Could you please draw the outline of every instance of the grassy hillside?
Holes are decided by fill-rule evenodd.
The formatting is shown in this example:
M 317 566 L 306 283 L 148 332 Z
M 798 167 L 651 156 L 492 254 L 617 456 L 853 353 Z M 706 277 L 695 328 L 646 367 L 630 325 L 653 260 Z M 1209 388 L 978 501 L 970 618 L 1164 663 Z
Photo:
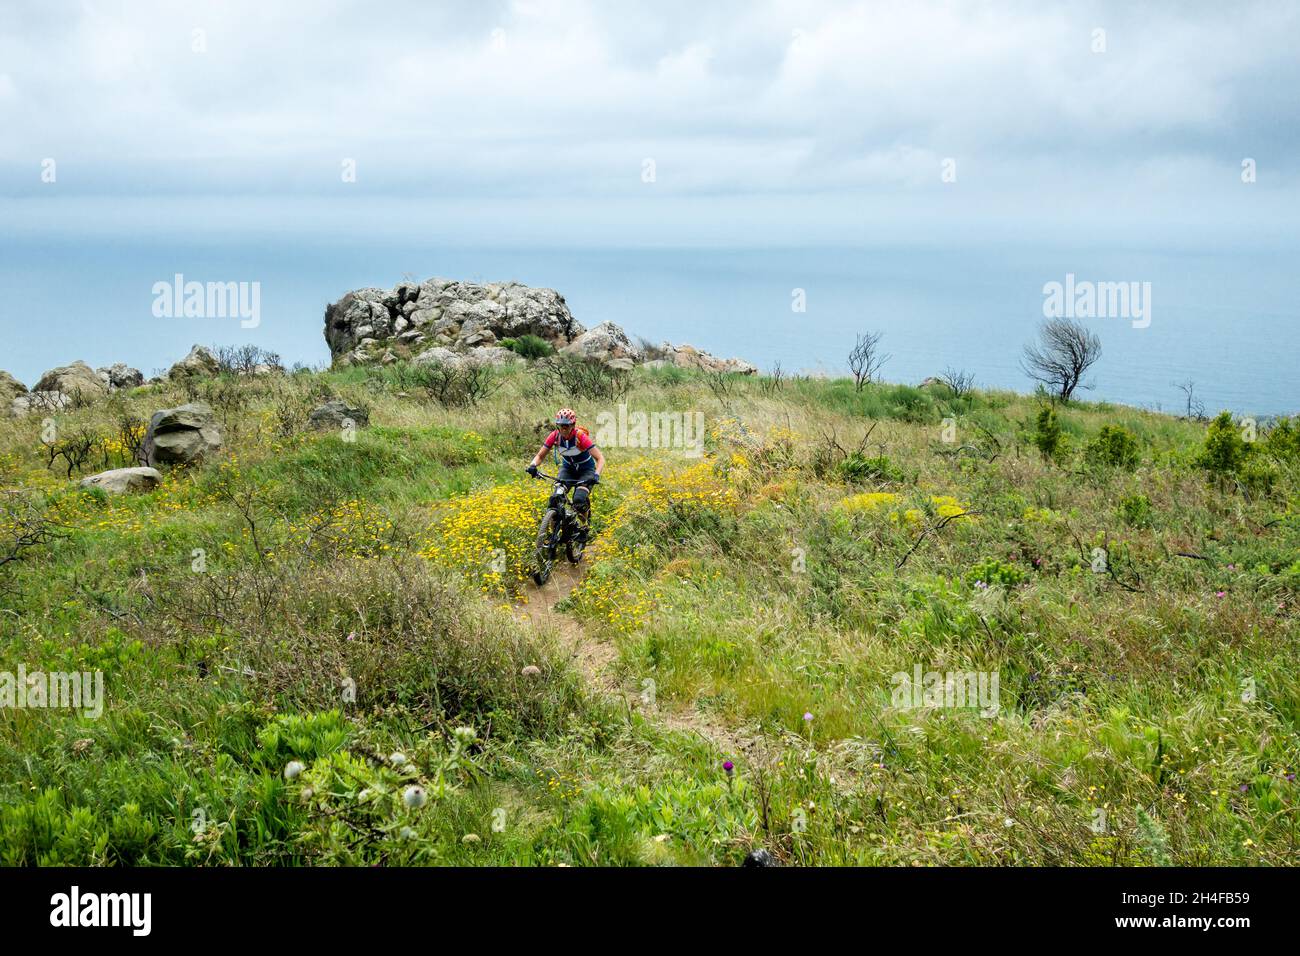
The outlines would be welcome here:
M 1105 404 L 1048 408 L 1035 397 L 810 379 L 732 378 L 644 368 L 621 380 L 593 374 L 568 393 L 531 367 L 498 373 L 485 397 L 447 391 L 406 366 L 156 385 L 57 416 L 58 439 L 88 435 L 97 444 L 81 471 L 49 458 L 40 415 L 0 422 L 0 548 L 0 588 L 0 670 L 103 671 L 107 701 L 99 719 L 55 709 L 0 709 L 0 858 L 6 864 L 735 864 L 759 846 L 789 864 L 1282 864 L 1297 860 L 1300 687 L 1300 444 L 1287 424 L 1243 442 L 1235 422 L 1197 423 Z M 596 540 L 581 568 L 539 591 L 526 580 L 530 547 L 548 486 L 521 473 L 556 405 L 573 404 L 586 425 L 623 404 L 634 411 L 702 413 L 705 452 L 604 445 L 610 466 L 594 496 Z M 158 491 L 119 498 L 77 489 L 75 478 L 129 460 L 143 420 L 190 397 L 209 401 L 224 424 L 228 456 L 169 474 Z M 893 674 L 979 671 L 999 678 L 998 712 L 899 701 Z M 370 426 L 351 432 L 306 430 L 306 412 L 332 395 L 369 409 Z

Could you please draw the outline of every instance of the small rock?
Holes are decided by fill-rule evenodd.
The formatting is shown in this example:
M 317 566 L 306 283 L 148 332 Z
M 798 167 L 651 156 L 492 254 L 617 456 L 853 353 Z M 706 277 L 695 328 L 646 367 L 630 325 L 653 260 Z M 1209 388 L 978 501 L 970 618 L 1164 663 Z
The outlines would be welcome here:
M 162 476 L 157 470 L 151 467 L 134 467 L 109 470 L 82 479 L 78 486 L 84 489 L 99 488 L 111 494 L 119 494 L 148 491 L 158 487 Z
M 310 413 L 308 423 L 311 428 L 317 429 L 334 428 L 363 427 L 369 424 L 369 415 L 366 409 L 350 406 L 340 399 L 333 399 L 317 407 Z

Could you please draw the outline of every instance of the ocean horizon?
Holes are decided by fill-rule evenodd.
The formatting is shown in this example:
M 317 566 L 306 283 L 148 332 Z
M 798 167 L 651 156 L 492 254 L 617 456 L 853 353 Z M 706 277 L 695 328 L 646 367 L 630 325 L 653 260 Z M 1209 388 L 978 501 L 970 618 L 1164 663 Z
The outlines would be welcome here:
M 768 371 L 777 363 L 788 373 L 846 374 L 846 356 L 858 332 L 882 332 L 883 380 L 915 384 L 950 367 L 972 372 L 979 387 L 1031 392 L 1034 386 L 1019 366 L 1020 353 L 1044 315 L 1044 285 L 1056 281 L 1147 283 L 1149 312 L 1140 322 L 1121 317 L 1087 319 L 1084 323 L 1101 337 L 1103 354 L 1078 397 L 1178 413 L 1186 401 L 1176 383 L 1195 381 L 1195 395 L 1210 415 L 1224 408 L 1240 415 L 1288 415 L 1300 411 L 1300 400 L 1287 378 L 1295 353 L 1289 342 L 1300 323 L 1288 250 L 1189 250 L 1031 244 L 839 243 L 790 247 L 467 247 L 406 241 L 257 238 L 245 241 L 227 235 L 212 241 L 87 241 L 65 236 L 6 243 L 0 271 L 0 327 L 9 333 L 0 366 L 30 385 L 47 369 L 81 359 L 97 367 L 120 361 L 153 375 L 182 357 L 192 345 L 256 345 L 279 353 L 285 363 L 324 364 L 331 358 L 322 333 L 324 307 L 352 289 L 436 276 L 477 282 L 514 280 L 559 291 L 585 327 L 612 320 L 635 338 L 690 344 L 724 357 L 739 356 Z M 261 308 L 257 328 L 242 328 L 237 318 L 156 318 L 153 287 L 179 273 L 189 282 L 258 282 Z M 62 303 L 45 308 L 52 293 Z

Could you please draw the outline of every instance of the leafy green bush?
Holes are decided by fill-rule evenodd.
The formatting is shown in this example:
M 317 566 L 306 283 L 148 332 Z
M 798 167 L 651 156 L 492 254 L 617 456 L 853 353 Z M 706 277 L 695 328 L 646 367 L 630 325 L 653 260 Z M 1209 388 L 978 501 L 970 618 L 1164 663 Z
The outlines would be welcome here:
M 1138 444 L 1135 436 L 1122 426 L 1104 425 L 1096 438 L 1085 449 L 1085 459 L 1091 464 L 1122 468 L 1128 470 L 1135 469 L 1139 461 Z
M 1296 590 L 1300 591 L 1300 559 L 1297 559 L 1294 563 L 1283 569 L 1280 574 L 1283 580 L 1288 586 Z
M 528 359 L 538 359 L 554 354 L 555 350 L 550 343 L 538 336 L 531 334 L 526 334 L 517 338 L 508 338 L 501 340 L 501 345 Z
M 1146 528 L 1151 526 L 1153 511 L 1151 503 L 1145 495 L 1138 494 L 1125 497 L 1119 503 L 1120 514 L 1123 520 L 1128 526 L 1136 528 Z
M 1244 440 L 1229 411 L 1222 411 L 1211 423 L 1207 431 L 1204 446 L 1195 459 L 1195 463 L 1212 474 L 1223 477 L 1234 475 L 1240 471 L 1251 449 Z
M 842 479 L 848 482 L 864 482 L 870 480 L 900 482 L 904 480 L 904 474 L 886 456 L 866 457 L 857 453 L 850 453 L 835 468 Z
M 1015 566 L 997 559 L 987 559 L 974 566 L 966 576 L 967 583 L 973 586 L 1000 587 L 1008 590 L 1026 581 L 1028 575 Z
M 1293 418 L 1282 418 L 1268 431 L 1262 444 L 1264 451 L 1268 454 L 1284 460 L 1300 461 L 1300 416 Z
M 1033 441 L 1045 459 L 1053 459 L 1057 457 L 1062 447 L 1062 433 L 1054 408 L 1048 406 L 1041 409 L 1036 419 L 1036 429 L 1033 435 Z

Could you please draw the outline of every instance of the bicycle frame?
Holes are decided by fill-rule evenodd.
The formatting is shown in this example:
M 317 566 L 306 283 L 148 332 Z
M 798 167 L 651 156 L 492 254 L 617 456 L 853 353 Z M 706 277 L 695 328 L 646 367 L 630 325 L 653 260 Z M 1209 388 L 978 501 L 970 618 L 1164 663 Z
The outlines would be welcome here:
M 576 480 L 559 478 L 539 471 L 536 477 L 553 481 L 556 485 L 552 492 L 548 501 L 548 507 L 555 508 L 567 517 L 572 513 L 569 507 L 569 490 L 587 482 L 591 479 Z

